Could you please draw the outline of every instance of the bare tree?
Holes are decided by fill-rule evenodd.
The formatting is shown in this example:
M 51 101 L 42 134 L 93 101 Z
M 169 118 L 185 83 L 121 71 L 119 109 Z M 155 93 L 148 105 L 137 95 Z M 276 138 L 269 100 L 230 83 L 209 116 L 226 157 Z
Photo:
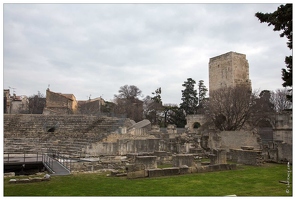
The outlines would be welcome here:
M 228 87 L 219 89 L 213 92 L 210 97 L 205 106 L 206 108 L 206 116 L 211 123 L 218 129 L 222 131 L 230 131 L 239 130 L 243 128 L 245 124 L 251 117 L 256 111 L 255 107 L 256 103 L 256 95 L 251 92 L 248 87 L 240 86 L 235 87 Z
M 274 108 L 276 112 L 280 112 L 287 109 L 292 109 L 292 103 L 289 99 L 288 101 L 287 95 L 291 95 L 291 92 L 286 88 L 282 88 L 284 89 L 278 89 L 274 92 L 271 92 L 271 101 L 274 105 Z

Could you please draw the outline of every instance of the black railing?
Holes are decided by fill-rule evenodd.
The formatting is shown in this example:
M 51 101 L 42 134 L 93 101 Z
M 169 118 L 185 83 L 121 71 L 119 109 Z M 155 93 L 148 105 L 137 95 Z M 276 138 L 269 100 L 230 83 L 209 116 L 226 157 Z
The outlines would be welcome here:
M 51 152 L 44 153 L 40 153 L 36 152 L 38 153 L 4 153 L 4 163 L 21 163 L 25 164 L 27 162 L 42 162 L 47 169 L 52 173 L 54 173 L 54 163 L 55 161 L 59 163 L 61 165 L 68 171 L 69 171 L 70 173 L 72 164 L 71 159 L 65 159 L 65 157 L 55 154 Z
M 39 162 L 37 161 L 43 162 L 44 158 L 43 159 L 44 155 L 43 153 L 38 153 L 39 152 L 35 153 L 4 153 L 4 163 L 22 162 L 24 163 L 27 162 Z

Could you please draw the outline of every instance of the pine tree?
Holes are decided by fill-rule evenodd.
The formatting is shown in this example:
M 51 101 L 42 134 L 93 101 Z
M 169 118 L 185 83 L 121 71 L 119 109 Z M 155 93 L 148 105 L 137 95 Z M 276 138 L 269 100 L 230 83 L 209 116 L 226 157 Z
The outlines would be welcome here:
M 194 87 L 196 83 L 192 78 L 188 78 L 182 85 L 186 89 L 182 90 L 182 99 L 181 97 L 182 103 L 180 104 L 180 108 L 183 109 L 186 114 L 187 115 L 192 114 L 196 114 L 198 103 L 197 91 Z
M 292 50 L 292 26 L 293 22 L 292 17 L 292 4 L 285 4 L 287 5 L 282 5 L 278 7 L 278 8 L 275 12 L 271 13 L 264 13 L 258 12 L 254 15 L 260 20 L 261 23 L 268 23 L 268 26 L 273 25 L 274 27 L 273 31 L 284 31 L 280 34 L 280 38 L 286 36 L 288 40 L 287 45 L 290 50 Z M 282 85 L 285 87 L 292 87 L 292 56 L 287 56 L 285 59 L 286 66 L 287 70 L 286 69 L 282 69 L 282 78 L 284 82 Z M 287 97 L 291 102 L 292 100 L 292 95 L 287 95 Z M 292 90 L 291 88 L 290 93 Z
M 202 80 L 200 80 L 198 84 L 198 101 L 199 107 L 202 107 L 202 103 L 205 98 L 206 95 L 208 90 L 204 84 L 204 81 Z

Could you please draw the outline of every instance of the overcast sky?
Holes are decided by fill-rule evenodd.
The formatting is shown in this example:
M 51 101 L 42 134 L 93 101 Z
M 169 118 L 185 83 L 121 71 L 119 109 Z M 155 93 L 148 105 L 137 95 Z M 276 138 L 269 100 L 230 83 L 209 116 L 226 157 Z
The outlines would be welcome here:
M 262 89 L 274 90 L 282 87 L 281 69 L 285 68 L 284 57 L 293 53 L 286 46 L 287 39 L 279 36 L 280 32 L 274 32 L 272 27 L 268 27 L 266 23 L 261 24 L 255 16 L 256 12 L 270 13 L 275 11 L 280 4 L 3 4 L 3 68 L 4 78 L 3 85 L 4 89 L 15 88 L 16 95 L 24 95 L 31 96 L 39 91 L 45 95 L 49 85 L 50 91 L 75 94 L 77 100 L 84 100 L 101 96 L 108 101 L 112 100 L 122 85 L 135 85 L 141 90 L 144 96 L 149 95 L 159 87 L 162 87 L 162 99 L 164 103 L 181 103 L 181 95 L 182 85 L 189 77 L 197 82 L 203 79 L 207 88 L 209 84 L 208 62 L 210 58 L 232 51 L 245 54 L 250 65 L 250 77 L 253 89 Z

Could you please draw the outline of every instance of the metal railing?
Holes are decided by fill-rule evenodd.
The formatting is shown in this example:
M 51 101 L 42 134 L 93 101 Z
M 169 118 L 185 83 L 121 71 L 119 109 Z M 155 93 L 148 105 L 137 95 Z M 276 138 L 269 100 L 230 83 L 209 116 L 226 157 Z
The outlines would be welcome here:
M 68 171 L 71 172 L 72 164 L 72 159 L 69 155 L 61 154 L 58 152 L 51 149 L 48 149 L 48 153 L 46 154 L 50 159 L 54 159 L 55 160 L 64 168 Z
M 50 173 L 54 173 L 53 166 L 54 159 L 52 158 L 47 154 L 41 154 L 43 155 L 42 157 L 42 161 L 46 168 L 50 171 L 52 172 Z
M 44 155 L 43 153 L 27 153 L 23 152 L 25 153 L 4 153 L 4 163 L 22 162 L 39 162 L 37 161 L 43 162 L 44 158 L 43 159 Z
M 70 172 L 71 164 L 71 159 L 70 162 L 66 162 L 63 158 L 62 161 L 62 163 L 60 157 L 56 157 L 55 154 L 51 153 L 40 153 L 36 152 L 38 153 L 4 153 L 3 159 L 4 161 L 4 163 L 21 163 L 25 164 L 27 162 L 42 162 L 47 169 L 52 173 L 54 173 L 53 166 L 55 161 L 59 162 L 64 168 Z

